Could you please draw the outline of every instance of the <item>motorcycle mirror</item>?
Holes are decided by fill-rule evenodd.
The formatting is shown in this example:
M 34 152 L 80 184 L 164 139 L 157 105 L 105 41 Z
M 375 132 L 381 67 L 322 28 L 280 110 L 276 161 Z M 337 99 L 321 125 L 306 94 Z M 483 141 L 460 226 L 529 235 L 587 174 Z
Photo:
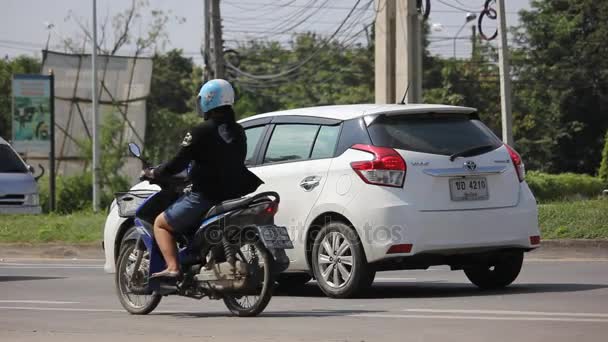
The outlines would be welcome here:
M 139 146 L 137 144 L 133 143 L 129 143 L 128 146 L 130 153 L 134 156 L 138 158 L 141 158 L 141 150 Z

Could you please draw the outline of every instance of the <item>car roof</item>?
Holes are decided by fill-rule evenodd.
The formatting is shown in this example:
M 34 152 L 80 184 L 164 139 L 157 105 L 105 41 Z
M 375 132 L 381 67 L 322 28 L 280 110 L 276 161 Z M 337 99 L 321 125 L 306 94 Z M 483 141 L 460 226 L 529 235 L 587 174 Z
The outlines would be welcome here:
M 245 122 L 250 120 L 268 117 L 283 116 L 300 116 L 315 117 L 342 120 L 347 120 L 368 115 L 382 114 L 395 115 L 410 114 L 433 113 L 458 113 L 467 114 L 476 112 L 476 108 L 455 106 L 431 104 L 354 104 L 350 105 L 337 105 L 310 107 L 277 111 L 255 115 L 241 120 L 238 122 Z
M 1 137 L 0 138 L 0 145 L 5 145 L 3 144 L 10 145 L 8 142 Z

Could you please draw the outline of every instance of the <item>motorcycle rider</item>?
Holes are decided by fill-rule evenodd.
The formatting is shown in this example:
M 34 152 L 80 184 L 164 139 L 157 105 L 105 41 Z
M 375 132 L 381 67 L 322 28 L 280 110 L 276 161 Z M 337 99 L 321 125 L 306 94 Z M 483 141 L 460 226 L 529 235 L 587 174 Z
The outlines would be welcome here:
M 244 129 L 236 121 L 233 109 L 234 99 L 234 91 L 230 83 L 222 79 L 215 79 L 207 82 L 201 87 L 196 103 L 197 111 L 205 120 L 185 135 L 178 153 L 169 161 L 154 169 L 146 169 L 143 174 L 148 178 L 167 177 L 181 172 L 192 162 L 190 174 L 192 182 L 192 190 L 184 194 L 154 220 L 154 236 L 166 263 L 167 269 L 150 276 L 161 278 L 178 278 L 180 273 L 174 234 L 186 234 L 198 228 L 204 215 L 213 205 L 228 199 L 241 197 L 254 191 L 263 183 L 259 178 L 247 169 L 244 163 L 247 149 Z

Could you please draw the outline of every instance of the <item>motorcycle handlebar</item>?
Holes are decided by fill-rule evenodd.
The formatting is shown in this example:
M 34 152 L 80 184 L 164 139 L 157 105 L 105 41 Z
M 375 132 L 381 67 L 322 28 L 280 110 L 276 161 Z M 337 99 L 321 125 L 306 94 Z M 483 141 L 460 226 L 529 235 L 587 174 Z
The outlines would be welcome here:
M 147 177 L 144 173 L 138 178 L 142 181 L 147 181 L 151 184 L 155 184 L 163 187 L 170 186 L 168 187 L 177 186 L 182 186 L 188 182 L 187 177 L 182 177 L 178 175 L 174 175 L 169 177 Z M 151 170 L 154 168 L 146 168 Z

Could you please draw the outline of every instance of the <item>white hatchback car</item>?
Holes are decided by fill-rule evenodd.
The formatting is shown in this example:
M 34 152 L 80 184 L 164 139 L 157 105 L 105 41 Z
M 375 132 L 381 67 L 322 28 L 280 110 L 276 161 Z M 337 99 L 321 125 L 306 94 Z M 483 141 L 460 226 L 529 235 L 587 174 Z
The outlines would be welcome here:
M 302 284 L 314 277 L 327 296 L 340 298 L 348 297 L 371 285 L 377 271 L 427 268 L 434 265 L 448 265 L 454 270 L 462 270 L 474 284 L 484 289 L 505 287 L 516 279 L 522 266 L 524 253 L 540 246 L 536 201 L 524 179 L 525 173 L 522 159 L 512 148 L 502 143 L 478 118 L 474 108 L 437 105 L 365 105 L 315 107 L 260 114 L 240 121 L 246 132 L 248 141 L 247 164 L 265 183 L 258 191 L 278 191 L 282 202 L 275 218 L 277 224 L 287 226 L 296 248 L 287 251 L 292 263 L 278 281 L 286 285 Z M 116 208 L 112 208 L 105 226 L 106 271 L 113 271 L 117 251 L 123 234 L 133 224 L 118 217 Z

